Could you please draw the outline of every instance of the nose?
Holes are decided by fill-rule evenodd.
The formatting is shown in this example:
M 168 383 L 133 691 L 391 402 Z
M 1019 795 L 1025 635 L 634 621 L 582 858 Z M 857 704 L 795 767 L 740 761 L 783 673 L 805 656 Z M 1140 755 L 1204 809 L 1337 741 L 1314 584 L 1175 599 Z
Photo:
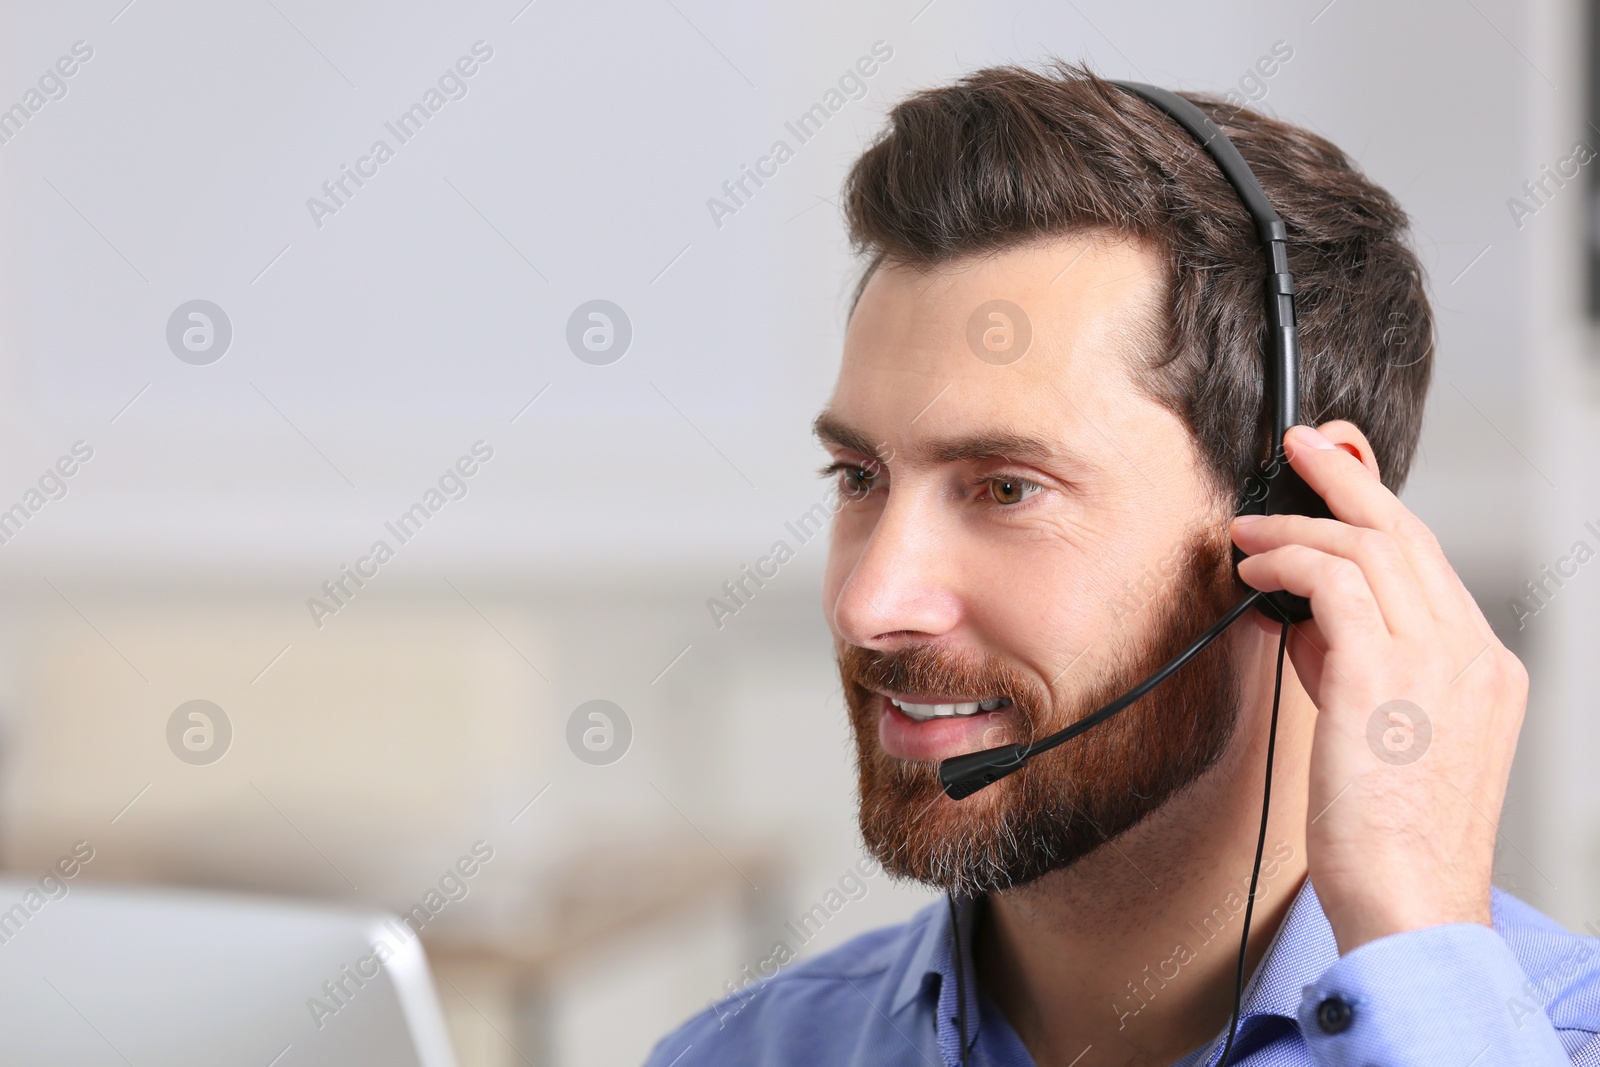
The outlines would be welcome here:
M 852 645 L 886 651 L 907 644 L 925 643 L 953 632 L 962 620 L 961 602 L 956 584 L 959 572 L 933 493 L 911 494 L 902 489 L 891 493 L 833 604 L 833 620 L 837 633 Z

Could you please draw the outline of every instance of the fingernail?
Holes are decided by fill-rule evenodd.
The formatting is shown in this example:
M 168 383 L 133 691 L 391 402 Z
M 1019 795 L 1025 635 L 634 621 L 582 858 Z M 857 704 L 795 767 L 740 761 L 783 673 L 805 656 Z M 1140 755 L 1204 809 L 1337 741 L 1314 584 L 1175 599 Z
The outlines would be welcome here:
M 1236 525 L 1240 525 L 1254 523 L 1266 518 L 1266 516 L 1257 514 L 1246 514 L 1237 516 L 1232 520 Z
M 1337 446 L 1313 427 L 1306 425 L 1296 426 L 1297 433 L 1313 448 L 1324 450 L 1334 450 Z

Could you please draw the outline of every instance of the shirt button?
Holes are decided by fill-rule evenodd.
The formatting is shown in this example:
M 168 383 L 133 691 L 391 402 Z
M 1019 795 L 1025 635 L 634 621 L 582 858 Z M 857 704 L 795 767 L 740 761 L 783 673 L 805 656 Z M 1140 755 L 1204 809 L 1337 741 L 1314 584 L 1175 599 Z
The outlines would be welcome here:
M 1342 997 L 1335 995 L 1322 1000 L 1317 1008 L 1316 1018 L 1319 1029 L 1327 1035 L 1339 1034 L 1349 1028 L 1353 1020 L 1353 1006 Z

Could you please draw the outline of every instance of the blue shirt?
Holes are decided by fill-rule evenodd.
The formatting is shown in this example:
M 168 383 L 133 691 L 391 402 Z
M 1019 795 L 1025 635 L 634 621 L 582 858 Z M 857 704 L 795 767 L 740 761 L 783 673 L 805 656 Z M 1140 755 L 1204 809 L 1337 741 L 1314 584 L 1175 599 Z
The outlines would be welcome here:
M 1517 898 L 1494 890 L 1491 928 L 1474 924 L 1445 925 L 1380 938 L 1339 957 L 1333 933 L 1307 879 L 1246 989 L 1231 1067 L 1447 1065 L 1453 1067 L 1600 1063 L 1600 939 L 1574 935 Z M 959 1067 L 956 990 L 949 908 L 943 900 L 924 909 L 904 925 L 870 932 L 816 958 L 790 964 L 693 1018 L 655 1046 L 646 1067 Z M 959 911 L 971 1067 L 1032 1067 L 1033 1060 L 995 1004 L 978 989 L 968 948 L 973 909 L 969 901 Z M 1226 1032 L 1181 1060 L 1178 1067 L 1215 1067 Z

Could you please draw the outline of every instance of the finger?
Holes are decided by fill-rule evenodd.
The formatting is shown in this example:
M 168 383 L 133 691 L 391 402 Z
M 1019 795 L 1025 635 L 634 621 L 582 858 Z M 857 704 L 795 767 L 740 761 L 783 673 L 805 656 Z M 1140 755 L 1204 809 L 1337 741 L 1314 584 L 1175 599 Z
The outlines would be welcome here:
M 1336 518 L 1353 525 L 1383 530 L 1393 530 L 1406 510 L 1397 497 L 1358 459 L 1337 446 L 1312 427 L 1297 425 L 1290 428 L 1284 439 L 1285 452 L 1291 465 L 1314 491 L 1325 501 Z
M 1426 593 L 1430 608 L 1439 620 L 1457 618 L 1463 610 L 1471 617 L 1477 606 L 1465 607 L 1472 599 L 1450 565 L 1433 533 L 1362 462 L 1307 425 L 1293 426 L 1285 436 L 1285 449 L 1291 465 L 1325 502 L 1336 517 L 1349 524 L 1387 532 L 1397 541 Z
M 1240 578 L 1252 587 L 1266 592 L 1284 590 L 1309 599 L 1321 633 L 1328 644 L 1328 654 L 1344 651 L 1358 656 L 1379 654 L 1391 637 L 1382 613 L 1360 567 L 1354 561 L 1299 544 L 1289 544 L 1244 558 L 1238 565 Z
M 1234 543 L 1251 556 L 1290 544 L 1299 544 L 1351 560 L 1361 568 L 1391 634 L 1421 635 L 1436 631 L 1435 612 L 1406 555 L 1390 534 L 1333 520 L 1296 515 L 1243 516 L 1235 520 L 1232 532 Z
M 1314 696 L 1321 691 L 1323 673 L 1327 668 L 1327 641 L 1320 631 L 1315 617 L 1290 625 L 1288 655 L 1300 683 L 1307 693 Z M 1265 613 L 1257 613 L 1256 624 L 1270 641 L 1270 647 L 1275 649 L 1281 625 Z M 1335 674 L 1341 674 L 1336 668 L 1332 668 Z
M 1327 655 L 1307 632 L 1315 620 L 1293 625 L 1288 650 L 1289 657 L 1294 666 L 1296 675 L 1305 691 L 1314 697 L 1321 692 L 1322 677 L 1327 667 Z

